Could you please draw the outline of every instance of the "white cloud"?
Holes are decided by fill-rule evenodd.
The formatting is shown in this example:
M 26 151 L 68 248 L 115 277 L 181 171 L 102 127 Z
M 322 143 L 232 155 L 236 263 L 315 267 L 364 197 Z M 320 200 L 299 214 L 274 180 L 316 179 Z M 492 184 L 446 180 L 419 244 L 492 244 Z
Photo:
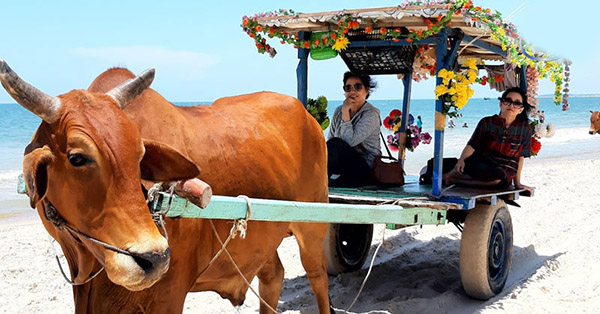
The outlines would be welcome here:
M 151 67 L 169 69 L 177 72 L 181 71 L 190 72 L 205 70 L 219 63 L 221 59 L 219 56 L 196 52 L 177 50 L 172 50 L 163 47 L 147 46 L 125 46 L 123 47 L 76 48 L 70 51 L 72 54 L 92 58 L 110 63 L 111 66 L 124 66 L 130 68 L 138 68 L 143 69 Z

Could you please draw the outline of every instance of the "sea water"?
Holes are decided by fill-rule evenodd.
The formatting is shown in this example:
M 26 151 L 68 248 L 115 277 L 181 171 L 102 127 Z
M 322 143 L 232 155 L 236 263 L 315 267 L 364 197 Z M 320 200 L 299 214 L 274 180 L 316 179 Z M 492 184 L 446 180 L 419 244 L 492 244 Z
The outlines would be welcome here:
M 554 105 L 551 98 L 540 98 L 540 109 L 545 111 L 546 123 L 552 123 L 556 130 L 554 137 L 541 139 L 542 147 L 539 155 L 528 160 L 525 164 L 546 159 L 577 159 L 600 158 L 600 135 L 593 136 L 588 134 L 590 122 L 590 110 L 600 110 L 600 97 L 570 97 L 570 110 L 562 111 L 560 106 Z M 27 196 L 17 194 L 17 177 L 22 171 L 23 152 L 41 121 L 37 116 L 16 104 L 0 104 L 0 213 L 16 212 L 28 210 L 29 206 Z M 482 117 L 499 113 L 499 100 L 471 99 L 461 112 L 464 116 L 454 119 L 456 127 L 444 129 L 444 157 L 458 157 L 470 137 L 474 127 Z M 407 151 L 405 165 L 407 173 L 416 175 L 433 153 L 433 142 L 428 145 L 419 145 L 413 153 Z M 414 117 L 421 116 L 423 123 L 423 131 L 433 134 L 434 100 L 412 100 L 410 110 Z M 369 101 L 381 110 L 382 120 L 392 109 L 402 109 L 402 100 L 371 100 Z M 341 105 L 342 101 L 329 101 L 328 111 L 330 118 L 337 106 Z M 382 127 L 382 131 L 385 137 L 392 132 Z M 176 105 L 187 106 L 197 103 L 185 102 Z M 466 122 L 469 128 L 461 128 Z

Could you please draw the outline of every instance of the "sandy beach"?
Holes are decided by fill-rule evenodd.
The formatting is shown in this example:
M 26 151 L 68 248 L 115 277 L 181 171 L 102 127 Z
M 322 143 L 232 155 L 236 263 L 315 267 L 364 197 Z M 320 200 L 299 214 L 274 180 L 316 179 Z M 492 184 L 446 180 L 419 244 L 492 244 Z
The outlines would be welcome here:
M 524 182 L 537 187 L 536 197 L 519 199 L 520 208 L 510 207 L 514 228 L 514 251 L 512 268 L 504 292 L 489 301 L 476 301 L 467 297 L 462 288 L 459 276 L 459 258 L 460 232 L 452 225 L 407 228 L 393 231 L 385 230 L 385 239 L 392 244 L 387 250 L 381 249 L 375 260 L 371 275 L 358 301 L 350 312 L 355 313 L 497 313 L 599 313 L 600 307 L 600 248 L 594 240 L 600 230 L 600 226 L 592 221 L 600 213 L 598 181 L 600 174 L 600 159 L 579 160 L 544 159 L 528 161 L 524 170 Z M 59 272 L 47 234 L 35 213 L 31 211 L 25 214 L 0 217 L 0 246 L 4 248 L 0 254 L 0 311 L 4 313 L 67 313 L 73 311 L 72 291 Z M 298 249 L 294 239 L 288 237 L 278 249 L 285 268 L 285 280 L 278 310 L 285 313 L 315 313 L 314 299 L 300 263 Z M 367 264 L 361 271 L 330 277 L 330 293 L 333 305 L 342 312 L 353 300 L 367 271 Z M 236 309 L 213 292 L 188 293 L 184 313 L 233 313 Z M 244 305 L 239 308 L 238 313 L 258 313 L 258 299 L 249 291 Z M 382 239 L 383 226 L 377 225 L 371 252 Z

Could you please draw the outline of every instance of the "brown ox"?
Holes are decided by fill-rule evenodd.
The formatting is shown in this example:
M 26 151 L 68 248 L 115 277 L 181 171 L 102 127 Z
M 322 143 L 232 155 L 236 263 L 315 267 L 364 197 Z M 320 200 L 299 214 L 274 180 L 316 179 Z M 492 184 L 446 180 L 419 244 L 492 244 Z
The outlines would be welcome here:
M 168 244 L 155 227 L 146 207 L 140 180 L 166 181 L 198 176 L 198 169 L 191 159 L 203 170 L 200 178 L 212 185 L 215 194 L 232 195 L 244 194 L 255 197 L 327 202 L 326 154 L 322 131 L 298 101 L 290 97 L 269 93 L 260 93 L 222 99 L 209 106 L 183 108 L 174 106 L 148 87 L 153 79 L 153 70 L 135 78 L 128 70 L 112 69 L 99 76 L 87 91 L 75 90 L 55 98 L 46 95 L 21 80 L 1 60 L 0 79 L 13 98 L 44 120 L 26 151 L 24 170 L 32 204 L 36 206 L 47 230 L 60 244 L 69 263 L 72 279 L 81 284 L 73 287 L 76 313 L 120 312 L 181 313 L 187 292 L 213 290 L 236 305 L 242 304 L 248 288 L 224 253 L 206 270 L 210 260 L 221 248 L 208 221 L 199 219 L 167 219 Z M 329 310 L 327 277 L 322 245 L 326 230 L 326 224 L 302 224 L 249 222 L 247 238 L 231 240 L 227 248 L 248 280 L 258 275 L 260 296 L 273 308 L 277 306 L 283 279 L 283 269 L 276 250 L 282 239 L 291 231 L 297 238 L 301 252 L 301 258 L 317 300 L 319 311 L 324 314 Z M 72 228 L 122 250 L 127 254 L 107 249 L 66 228 L 58 228 L 44 217 L 50 205 Z M 214 220 L 221 239 L 227 238 L 231 223 Z M 99 275 L 87 283 L 82 283 L 100 270 Z M 269 309 L 261 304 L 260 313 L 267 313 Z
M 591 114 L 590 121 L 590 127 L 589 134 L 593 135 L 597 133 L 600 133 L 600 111 L 591 111 L 590 109 Z

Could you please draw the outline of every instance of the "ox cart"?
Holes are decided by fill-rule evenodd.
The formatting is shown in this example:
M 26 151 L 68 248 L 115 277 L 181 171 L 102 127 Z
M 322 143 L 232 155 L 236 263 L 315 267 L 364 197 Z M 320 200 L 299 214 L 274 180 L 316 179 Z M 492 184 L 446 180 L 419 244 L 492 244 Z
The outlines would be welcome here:
M 321 222 L 330 224 L 324 248 L 328 261 L 328 270 L 332 275 L 362 268 L 369 251 L 374 224 L 384 224 L 391 229 L 417 225 L 438 225 L 453 223 L 462 233 L 460 248 L 460 274 L 465 291 L 470 297 L 486 300 L 501 292 L 507 279 L 512 257 L 512 223 L 507 204 L 514 204 L 520 195 L 532 196 L 528 191 L 512 187 L 504 190 L 489 190 L 460 187 L 445 190 L 442 185 L 442 173 L 445 119 L 456 107 L 452 100 L 440 96 L 435 102 L 435 128 L 432 184 L 421 184 L 416 176 L 407 176 L 405 185 L 392 187 L 368 186 L 357 188 L 329 188 L 329 203 L 316 203 L 221 196 L 213 196 L 204 209 L 183 197 L 167 192 L 156 192 L 150 205 L 152 214 L 176 218 L 245 219 L 268 221 L 307 222 Z M 523 89 L 527 89 L 526 66 L 536 66 L 540 60 L 534 62 L 523 57 L 525 50 L 515 49 L 516 36 L 506 38 L 507 29 L 514 30 L 505 23 L 493 27 L 486 23 L 484 18 L 465 1 L 457 1 L 451 5 L 413 5 L 397 7 L 300 14 L 281 11 L 261 16 L 244 17 L 242 28 L 255 40 L 258 51 L 275 55 L 275 50 L 266 42 L 266 38 L 280 37 L 282 43 L 290 43 L 298 47 L 297 86 L 297 98 L 306 106 L 307 102 L 308 58 L 323 59 L 339 54 L 331 48 L 332 42 L 351 72 L 372 75 L 400 75 L 404 86 L 402 111 L 404 113 L 399 131 L 402 138 L 406 139 L 410 106 L 415 57 L 430 51 L 436 60 L 430 75 L 436 77 L 436 85 L 449 84 L 437 74 L 441 71 L 459 71 L 466 66 L 466 58 L 474 58 L 479 64 L 483 60 L 494 60 L 501 66 L 508 62 L 516 66 L 516 80 Z M 404 147 L 401 140 L 398 159 L 404 161 Z
M 507 204 L 514 204 L 520 195 L 532 196 L 531 192 L 511 187 L 505 190 L 488 190 L 460 187 L 444 190 L 442 186 L 442 169 L 445 121 L 453 106 L 448 98 L 440 97 L 435 102 L 435 123 L 433 177 L 431 185 L 419 183 L 417 176 L 407 176 L 405 185 L 394 187 L 368 186 L 357 188 L 329 188 L 329 203 L 312 203 L 214 196 L 207 208 L 201 209 L 182 198 L 164 193 L 154 202 L 153 211 L 166 213 L 167 217 L 238 219 L 246 218 L 251 205 L 251 219 L 273 221 L 320 222 L 330 223 L 325 249 L 328 260 L 328 272 L 334 274 L 361 269 L 369 252 L 374 224 L 385 224 L 391 229 L 417 225 L 439 225 L 452 222 L 462 233 L 460 252 L 460 270 L 463 286 L 467 294 L 474 298 L 486 300 L 502 291 L 511 265 L 512 249 L 512 224 Z M 495 62 L 499 68 L 512 63 L 515 68 L 515 78 L 519 86 L 527 91 L 527 66 L 548 66 L 545 59 L 524 58 L 526 48 L 520 51 L 514 48 L 521 45 L 511 24 L 490 25 L 484 16 L 493 17 L 488 10 L 472 7 L 471 1 L 459 1 L 452 5 L 419 5 L 300 14 L 284 10 L 244 18 L 242 28 L 255 41 L 258 51 L 274 56 L 276 52 L 267 40 L 274 39 L 298 47 L 297 84 L 297 97 L 306 107 L 308 84 L 308 58 L 325 59 L 340 55 L 351 72 L 372 75 L 399 75 L 404 85 L 402 113 L 410 113 L 411 91 L 416 57 L 430 51 L 436 62 L 429 75 L 436 77 L 436 85 L 449 84 L 436 73 L 467 68 L 466 59 L 476 59 L 478 68 L 483 68 L 483 60 Z M 408 114 L 404 114 L 399 132 L 405 139 L 408 126 Z M 398 159 L 404 161 L 404 147 L 400 146 Z M 563 68 L 552 63 L 557 72 Z

